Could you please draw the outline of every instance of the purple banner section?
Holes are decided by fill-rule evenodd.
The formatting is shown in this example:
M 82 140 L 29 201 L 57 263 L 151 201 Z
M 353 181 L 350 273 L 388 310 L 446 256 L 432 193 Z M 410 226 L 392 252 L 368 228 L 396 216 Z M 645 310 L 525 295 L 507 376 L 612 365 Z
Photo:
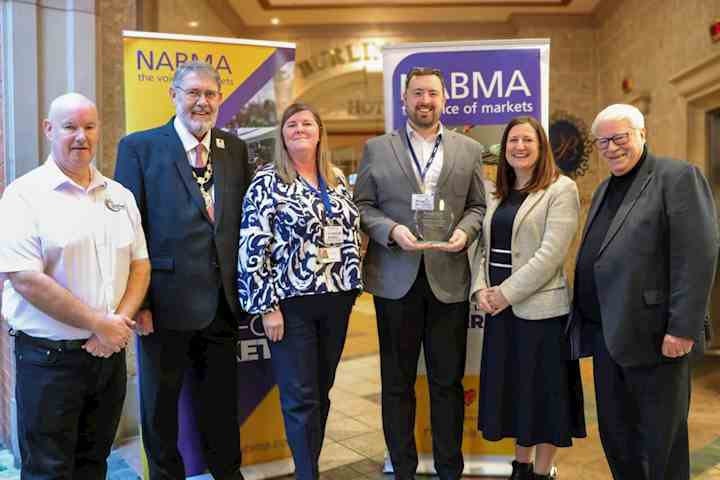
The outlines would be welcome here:
M 268 341 L 264 333 L 261 316 L 255 315 L 250 317 L 250 322 L 240 325 L 237 355 L 238 366 L 237 370 L 239 391 L 238 396 L 238 413 L 239 423 L 243 424 L 276 384 L 273 372 Z
M 257 315 L 251 317 L 249 322 L 240 326 L 237 352 L 238 416 L 238 424 L 242 425 L 276 384 L 271 362 L 268 341 L 264 334 L 261 317 Z M 204 457 L 201 438 L 196 422 L 197 413 L 194 408 L 191 390 L 197 381 L 189 372 L 185 377 L 178 405 L 179 428 L 178 435 L 178 448 L 182 456 L 187 476 L 192 476 L 204 473 L 206 469 L 206 461 Z
M 268 59 L 259 66 L 257 70 L 250 75 L 239 87 L 235 89 L 231 95 L 224 100 L 220 107 L 216 124 L 219 127 L 223 127 L 229 123 L 233 116 L 237 114 L 262 88 L 287 62 L 294 61 L 295 57 L 295 49 L 285 48 L 278 48 Z
M 516 116 L 527 115 L 541 120 L 541 70 L 540 49 L 523 49 L 423 52 L 411 54 L 400 62 L 393 73 L 393 129 L 399 128 L 407 121 L 402 98 L 405 76 L 414 67 L 438 68 L 443 72 L 448 96 L 447 103 L 441 118 L 442 122 L 447 125 L 503 125 Z

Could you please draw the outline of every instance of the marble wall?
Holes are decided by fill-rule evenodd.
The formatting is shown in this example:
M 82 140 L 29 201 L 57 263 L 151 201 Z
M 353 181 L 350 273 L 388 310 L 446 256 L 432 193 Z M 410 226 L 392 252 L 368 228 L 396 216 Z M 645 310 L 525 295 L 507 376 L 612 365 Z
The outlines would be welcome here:
M 8 443 L 11 436 L 10 432 L 11 428 L 10 415 L 10 402 L 12 398 L 12 391 L 14 387 L 13 376 L 13 367 L 12 350 L 8 345 L 10 341 L 9 336 L 4 333 L 7 332 L 7 323 L 0 315 L 0 406 L 0 441 Z M 5 59 L 0 49 L 0 112 L 5 111 Z M 0 148 L 0 196 L 3 193 L 6 181 L 5 172 L 5 148 Z M 4 116 L 0 116 L 0 145 L 5 145 L 5 139 Z M 0 38 L 4 38 L 2 21 L 0 23 Z M 2 305 L 2 284 L 0 284 L 0 310 Z
M 720 42 L 712 43 L 708 32 L 710 23 L 720 17 L 720 3 L 716 0 L 625 0 L 605 2 L 602 10 L 598 12 L 599 24 L 596 43 L 593 47 L 596 55 L 597 98 L 599 107 L 628 100 L 638 95 L 646 94 L 649 98 L 649 110 L 646 116 L 646 127 L 648 131 L 648 145 L 656 153 L 683 159 L 687 157 L 687 142 L 685 112 L 686 104 L 669 80 L 675 75 L 712 54 L 720 52 Z M 627 95 L 622 92 L 620 86 L 625 77 L 633 82 L 633 91 Z
M 119 2 L 111 0 L 96 0 L 97 16 L 96 28 L 97 34 L 97 99 L 102 125 L 101 145 L 97 161 L 98 168 L 105 174 L 112 176 L 114 168 L 117 145 L 119 141 L 125 133 L 125 121 L 122 30 L 139 30 L 139 13 L 136 1 Z

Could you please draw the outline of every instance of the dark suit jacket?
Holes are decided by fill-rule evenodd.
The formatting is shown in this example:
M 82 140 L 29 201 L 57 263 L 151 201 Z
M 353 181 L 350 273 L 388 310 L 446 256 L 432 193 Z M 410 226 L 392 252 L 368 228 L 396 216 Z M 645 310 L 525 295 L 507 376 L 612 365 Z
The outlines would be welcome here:
M 181 141 L 175 130 L 172 119 L 166 125 L 150 130 L 133 133 L 122 139 L 118 147 L 115 178 L 134 194 L 142 216 L 152 267 L 152 276 L 148 297 L 155 324 L 161 328 L 180 330 L 197 330 L 209 325 L 215 316 L 221 287 L 232 311 L 239 320 L 241 313 L 235 284 L 242 201 L 250 179 L 246 144 L 237 137 L 218 129 L 212 130 L 210 155 L 213 161 L 215 197 L 215 223 L 210 222 L 198 185 L 194 179 Z
M 683 161 L 654 157 L 649 152 L 610 226 L 595 263 L 594 270 L 605 341 L 612 358 L 622 366 L 650 365 L 665 361 L 660 349 L 665 334 L 694 339 L 699 343 L 704 332 L 703 325 L 714 276 L 718 249 L 718 227 L 713 197 L 707 181 L 698 168 Z M 570 317 L 569 330 L 574 357 L 591 353 L 583 350 L 581 340 L 582 320 L 575 303 Z M 593 197 L 584 233 L 583 241 L 602 203 L 608 186 L 609 178 L 598 187 Z

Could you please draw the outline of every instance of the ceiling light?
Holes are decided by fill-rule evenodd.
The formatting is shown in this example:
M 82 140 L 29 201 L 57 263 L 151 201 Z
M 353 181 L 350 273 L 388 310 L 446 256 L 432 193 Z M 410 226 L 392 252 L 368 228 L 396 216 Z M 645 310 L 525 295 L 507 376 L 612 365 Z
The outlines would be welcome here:
M 197 28 L 199 26 L 199 22 L 197 21 L 191 21 L 187 23 L 190 28 Z
M 279 18 L 275 17 L 273 17 L 272 19 L 271 17 L 270 23 L 273 25 L 279 25 L 280 21 Z

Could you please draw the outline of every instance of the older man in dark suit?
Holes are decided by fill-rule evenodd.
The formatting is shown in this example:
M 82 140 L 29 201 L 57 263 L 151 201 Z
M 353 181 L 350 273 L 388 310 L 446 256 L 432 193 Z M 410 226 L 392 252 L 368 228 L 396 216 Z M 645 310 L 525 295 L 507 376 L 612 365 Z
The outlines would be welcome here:
M 135 318 L 142 331 L 139 348 L 142 436 L 147 453 L 151 480 L 186 478 L 178 447 L 178 399 L 186 371 L 191 368 L 196 379 L 193 395 L 198 423 L 210 471 L 216 479 L 241 479 L 236 376 L 237 321 L 242 317 L 235 282 L 242 200 L 250 179 L 246 145 L 235 136 L 214 128 L 222 95 L 219 75 L 209 64 L 191 61 L 178 67 L 169 93 L 177 115 L 164 126 L 126 136 L 118 147 L 116 178 L 135 194 L 147 237 L 152 269 L 152 279 L 146 307 Z
M 593 354 L 594 372 L 600 437 L 614 478 L 618 480 L 681 480 L 689 478 L 688 417 L 690 390 L 690 364 L 688 355 L 693 349 L 702 350 L 703 325 L 715 269 L 718 246 L 718 232 L 714 202 L 708 183 L 698 168 L 685 162 L 653 156 L 647 149 L 643 115 L 634 106 L 617 104 L 610 106 L 599 113 L 592 126 L 596 145 L 602 158 L 607 161 L 612 175 L 600 185 L 594 195 L 576 265 L 574 306 L 570 325 L 573 335 L 575 355 Z

